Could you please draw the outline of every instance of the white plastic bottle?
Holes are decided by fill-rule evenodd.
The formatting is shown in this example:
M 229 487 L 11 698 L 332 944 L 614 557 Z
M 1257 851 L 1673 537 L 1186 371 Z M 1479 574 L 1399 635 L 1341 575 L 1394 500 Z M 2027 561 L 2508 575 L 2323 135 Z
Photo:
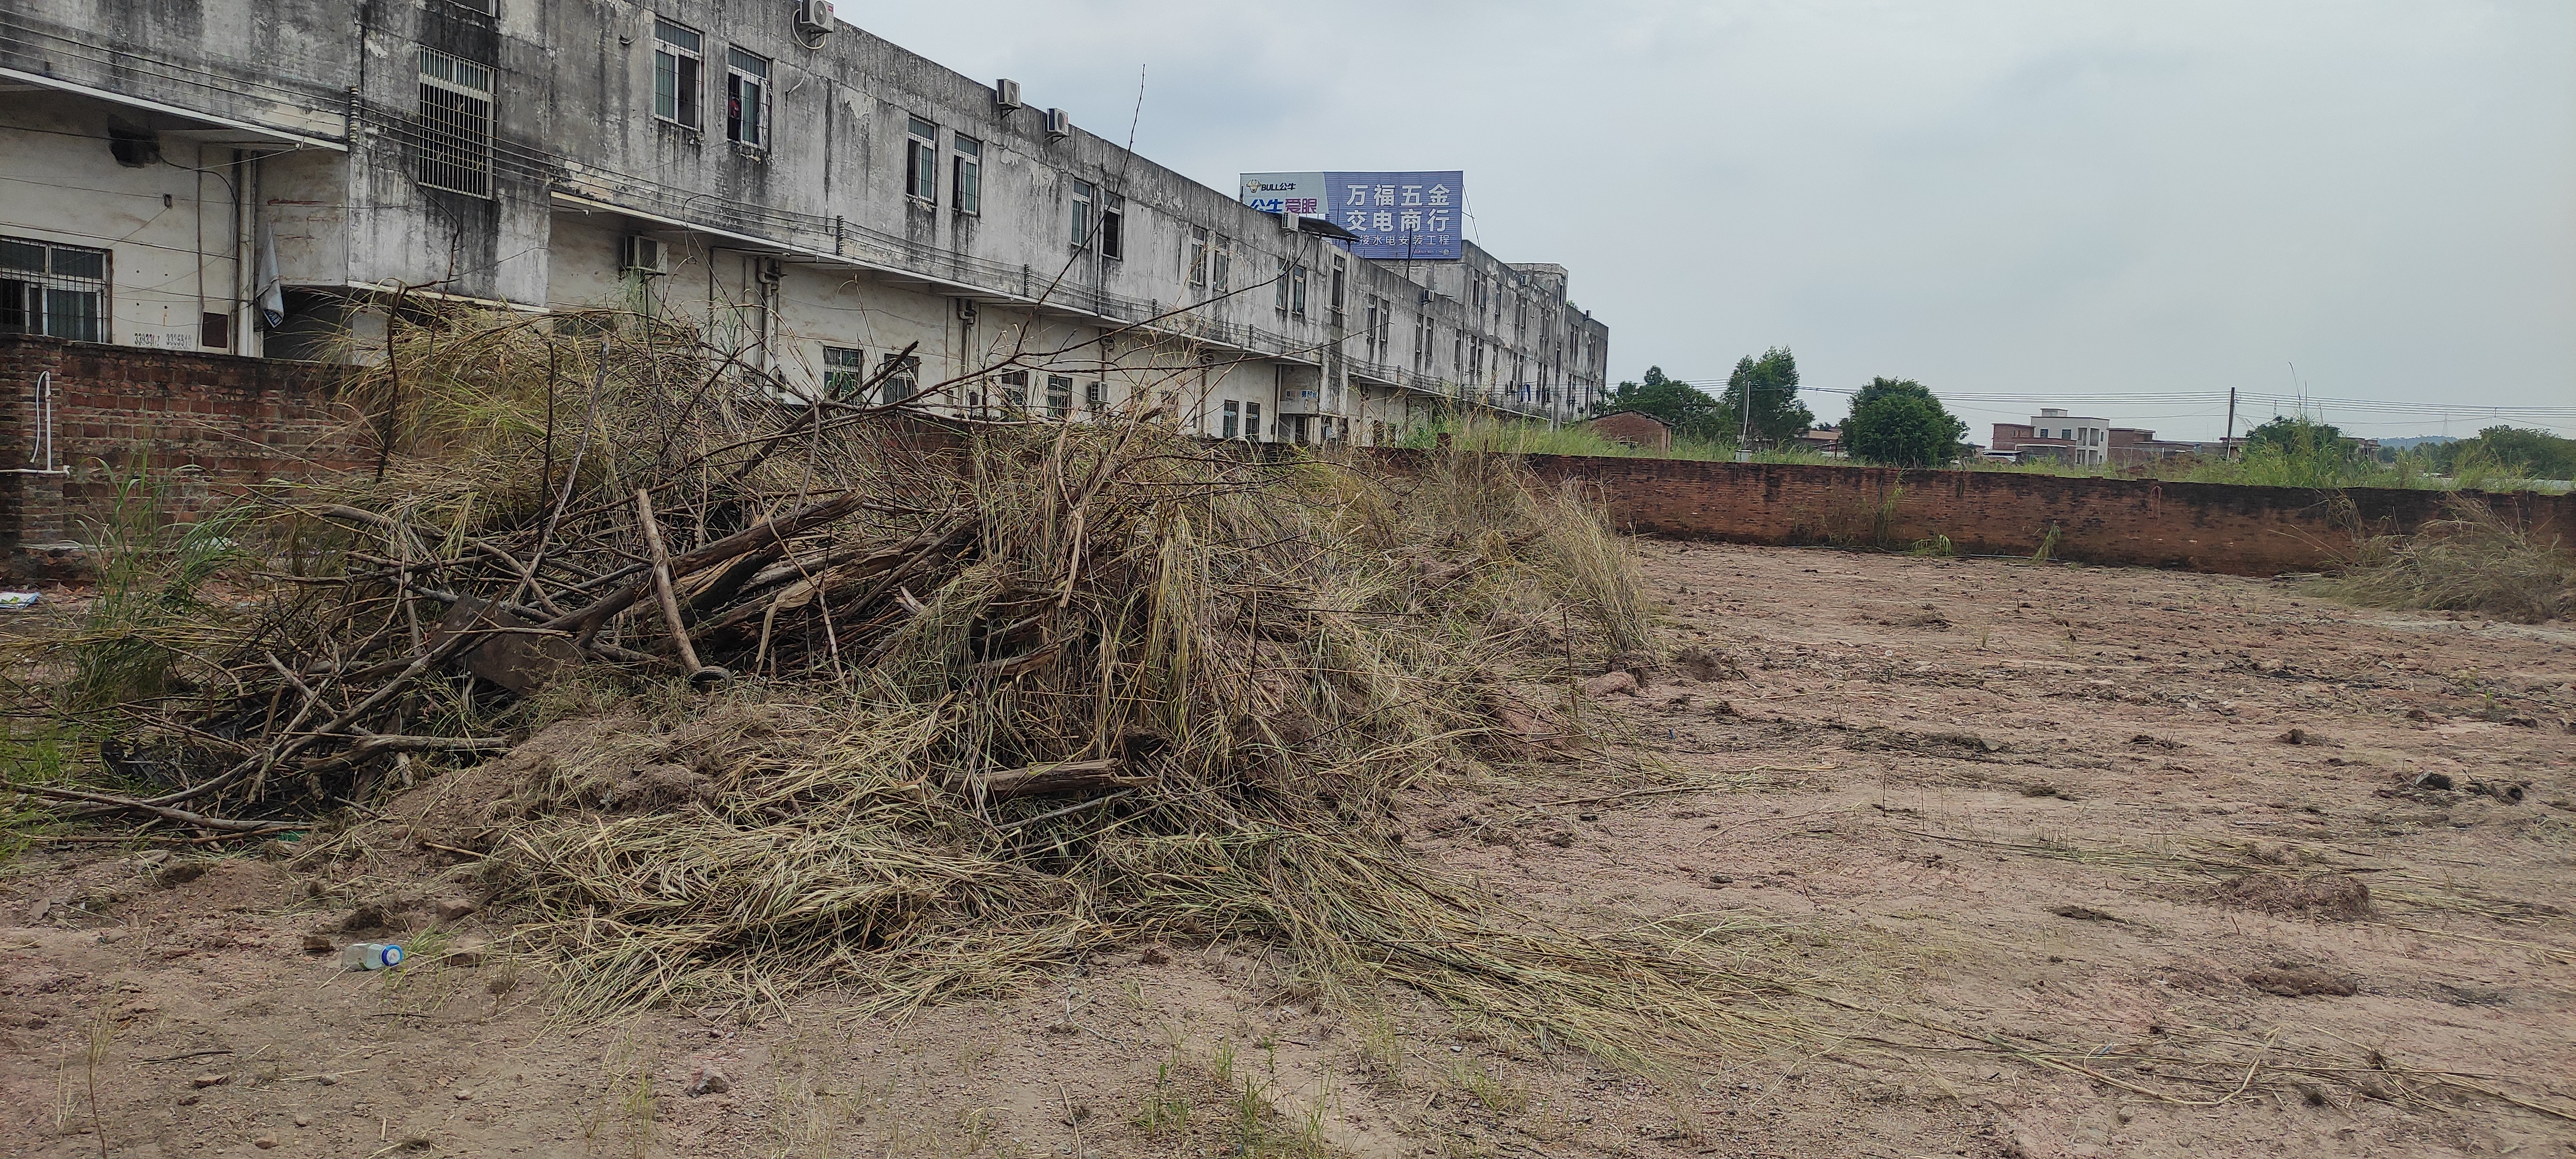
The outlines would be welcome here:
M 394 944 L 366 942 L 357 942 L 344 948 L 342 958 L 344 968 L 353 971 L 368 971 L 384 969 L 398 965 L 403 960 L 404 952 L 401 946 Z

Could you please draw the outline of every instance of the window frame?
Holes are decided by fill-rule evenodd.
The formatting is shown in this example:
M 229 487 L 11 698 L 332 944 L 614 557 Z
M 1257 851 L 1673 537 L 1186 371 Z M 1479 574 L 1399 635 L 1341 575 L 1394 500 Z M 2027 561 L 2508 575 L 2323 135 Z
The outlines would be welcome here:
M 0 245 L 36 249 L 39 268 L 22 265 L 0 267 L 0 295 L 17 298 L 13 304 L 0 299 L 0 333 L 38 334 L 76 341 L 113 342 L 113 251 L 105 248 L 66 245 L 29 238 L 0 236 Z M 61 271 L 58 256 L 62 253 L 96 257 L 98 274 Z M 57 297 L 77 301 L 86 298 L 86 311 L 62 311 L 54 308 Z M 65 317 L 77 324 L 57 324 Z
M 1261 404 L 1256 401 L 1245 402 L 1245 416 L 1244 439 L 1249 442 L 1261 442 Z
M 1228 440 L 1240 438 L 1240 404 L 1238 400 L 1227 399 L 1222 402 L 1221 413 L 1221 438 Z
M 1096 189 L 1092 182 L 1071 180 L 1069 235 L 1072 248 L 1082 250 L 1090 248 L 1094 236 L 1092 214 Z
M 951 132 L 951 203 L 955 212 L 965 215 L 980 215 L 980 192 L 981 140 L 963 133 Z
M 1048 374 L 1045 383 L 1046 417 L 1052 420 L 1064 420 L 1072 414 L 1074 378 L 1070 375 Z
M 891 405 L 909 400 L 920 393 L 919 376 L 922 363 L 920 356 L 889 353 L 881 357 L 879 366 L 882 378 L 878 386 L 879 405 Z
M 705 70 L 705 36 L 702 31 L 657 14 L 653 15 L 653 117 L 691 131 L 703 131 L 704 113 L 701 92 Z M 694 43 L 685 45 L 665 34 L 671 30 L 691 38 Z M 664 77 L 670 78 L 669 92 L 664 91 Z
M 1110 260 L 1123 260 L 1125 202 L 1122 195 L 1104 191 L 1099 194 L 1097 234 L 1102 258 Z
M 1293 317 L 1302 318 L 1307 317 L 1308 281 L 1308 268 L 1302 264 L 1293 264 L 1290 268 L 1291 279 L 1290 288 L 1290 312 Z
M 729 45 L 726 61 L 727 139 L 752 150 L 768 150 L 774 125 L 771 74 L 775 60 L 748 51 L 737 45 Z M 749 135 L 744 132 L 746 106 L 741 95 L 746 81 L 756 88 L 756 98 L 748 107 Z M 756 73 L 742 64 L 743 59 L 754 62 L 758 69 Z
M 1003 391 L 1000 405 L 1010 412 L 1025 414 L 1028 410 L 1029 386 L 1030 374 L 1025 369 L 1001 372 L 996 378 Z
M 1210 231 L 1204 227 L 1192 226 L 1189 230 L 1186 246 L 1185 263 L 1185 279 L 1188 285 L 1196 287 L 1207 287 L 1210 252 Z
M 1229 288 L 1233 240 L 1230 236 L 1220 232 L 1215 235 L 1214 248 L 1211 253 L 1210 284 L 1213 291 L 1223 293 Z
M 821 383 L 824 398 L 839 401 L 850 401 L 865 384 L 867 375 L 864 350 L 856 347 L 839 347 L 826 344 L 823 348 Z
M 418 127 L 414 179 L 425 187 L 487 199 L 495 197 L 494 130 L 497 111 L 496 72 L 490 66 L 428 48 L 416 49 L 416 123 Z
M 907 198 L 937 208 L 940 176 L 938 137 L 939 127 L 934 123 L 915 115 L 906 114 L 908 119 L 905 141 L 906 152 L 904 193 Z

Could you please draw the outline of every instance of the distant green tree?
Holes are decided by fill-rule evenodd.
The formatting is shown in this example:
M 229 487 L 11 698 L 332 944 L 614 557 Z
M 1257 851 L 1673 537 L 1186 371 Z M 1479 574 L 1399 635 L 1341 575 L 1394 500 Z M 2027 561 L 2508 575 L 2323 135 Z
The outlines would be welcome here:
M 1668 377 L 1658 366 L 1650 366 L 1642 381 L 1622 382 L 1601 404 L 1601 412 L 1632 411 L 1656 418 L 1677 433 L 1704 434 L 1719 403 L 1701 389 L 1685 381 Z
M 1749 426 L 1750 439 L 1757 445 L 1777 445 L 1813 427 L 1814 415 L 1797 397 L 1799 374 L 1791 351 L 1774 347 L 1757 359 L 1749 356 L 1739 360 L 1718 403 L 1714 433 L 1732 441 Z
M 2561 480 L 2576 478 L 2576 440 L 2541 431 L 2502 426 L 2482 429 L 2476 437 L 2436 447 L 2436 461 L 2445 472 L 2454 472 L 2462 462 L 2484 462 L 2530 478 Z
M 1925 467 L 1946 464 L 1956 458 L 1967 426 L 1949 413 L 1930 391 L 1914 380 L 1879 377 L 1855 394 L 1851 414 L 1843 426 L 1842 442 L 1847 453 L 1864 461 L 1896 466 Z
M 2272 419 L 2251 429 L 2245 437 L 2244 450 L 2249 456 L 2263 450 L 2300 459 L 2338 459 L 2354 457 L 2358 443 L 2344 435 L 2338 427 L 2303 415 L 2277 415 Z

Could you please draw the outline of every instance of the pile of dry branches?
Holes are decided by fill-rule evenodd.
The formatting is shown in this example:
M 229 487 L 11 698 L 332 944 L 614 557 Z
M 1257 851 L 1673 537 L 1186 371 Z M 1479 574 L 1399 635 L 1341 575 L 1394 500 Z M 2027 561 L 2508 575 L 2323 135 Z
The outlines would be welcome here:
M 1386 979 L 1605 1050 L 1648 1037 L 1735 1040 L 1764 1033 L 1729 1002 L 1747 986 L 1644 933 L 1605 944 L 1531 928 L 1414 866 L 1400 848 L 1397 795 L 1424 777 L 1525 750 L 1578 666 L 1653 644 L 1627 549 L 1579 494 L 1536 486 L 1507 459 L 1458 452 L 1397 475 L 1360 463 L 1256 455 L 1187 435 L 1145 400 L 1089 423 L 1030 419 L 939 425 L 892 408 L 779 400 L 693 336 L 616 316 L 545 323 L 460 313 L 405 332 L 354 388 L 386 447 L 378 471 L 245 506 L 196 528 L 65 645 L 80 659 L 68 704 L 97 733 L 108 784 L 32 784 L 27 791 L 181 827 L 240 834 L 314 825 L 347 803 L 392 819 L 307 844 L 309 861 L 345 861 L 401 836 L 472 861 L 492 891 L 554 919 L 530 927 L 577 999 L 603 1007 L 668 999 L 758 1001 L 824 981 L 869 986 L 892 1005 L 993 985 L 1028 966 L 1139 938 L 1267 937 L 1296 947 L 1317 985 L 1357 994 Z M 435 797 L 397 792 L 433 774 L 483 779 Z M 218 581 L 251 598 L 206 599 Z

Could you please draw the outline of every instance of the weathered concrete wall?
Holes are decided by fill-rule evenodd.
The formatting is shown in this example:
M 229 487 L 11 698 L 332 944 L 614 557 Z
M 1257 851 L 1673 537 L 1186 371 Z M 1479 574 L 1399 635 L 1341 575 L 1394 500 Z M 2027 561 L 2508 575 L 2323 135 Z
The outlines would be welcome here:
M 105 341 L 194 351 L 201 348 L 201 315 L 210 312 L 233 317 L 240 294 L 233 205 L 228 169 L 231 150 L 176 137 L 155 140 L 161 160 L 123 164 L 112 151 L 111 131 L 149 132 L 154 116 L 62 94 L 17 90 L 0 98 L 0 236 L 110 251 Z M 239 328 L 229 323 L 220 350 L 230 350 Z
M 8 447 L 9 468 L 43 466 L 23 461 L 34 443 L 38 376 L 50 371 L 55 419 L 55 460 L 62 472 L 0 474 L 0 573 L 16 577 L 77 572 L 85 565 L 75 545 L 96 542 L 96 528 L 114 516 L 120 483 L 144 471 L 165 517 L 184 522 L 270 480 L 296 480 L 367 465 L 362 417 L 331 398 L 337 375 L 331 367 L 226 355 L 141 350 L 39 337 L 0 335 L 0 447 Z
M 1598 487 L 1622 529 L 1659 537 L 1786 545 L 1834 543 L 1901 547 L 1946 535 L 1959 553 L 2029 556 L 2056 530 L 2055 556 L 2070 560 L 2253 575 L 2315 570 L 2335 564 L 2358 530 L 2403 534 L 2444 516 L 2445 492 L 2392 489 L 2312 490 L 1974 471 L 1911 471 L 1877 468 L 1533 455 L 1529 465 L 1544 478 L 1578 480 Z M 2528 527 L 2576 538 L 2576 496 L 2519 493 L 2481 497 Z

